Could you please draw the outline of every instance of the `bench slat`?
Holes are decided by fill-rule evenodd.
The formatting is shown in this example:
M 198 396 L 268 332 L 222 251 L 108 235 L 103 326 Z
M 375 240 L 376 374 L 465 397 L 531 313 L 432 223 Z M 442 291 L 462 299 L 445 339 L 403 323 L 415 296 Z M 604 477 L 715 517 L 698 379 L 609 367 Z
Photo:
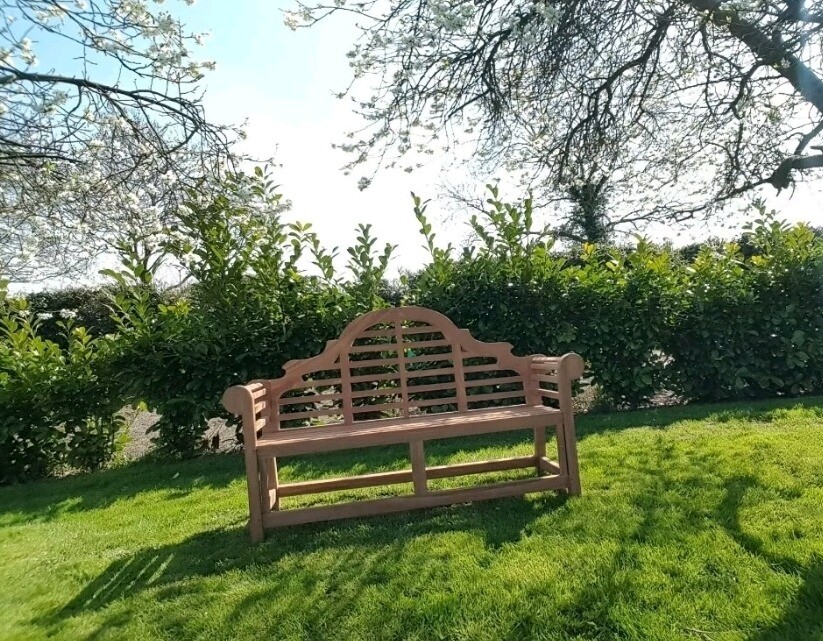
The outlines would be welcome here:
M 349 348 L 348 352 L 351 354 L 360 354 L 376 352 L 397 352 L 398 345 L 395 343 L 378 343 L 380 344 L 359 345 Z M 352 359 L 351 363 L 362 362 L 353 360 Z
M 408 393 L 411 394 L 435 391 L 454 390 L 456 386 L 455 381 L 441 383 L 418 385 L 411 385 L 407 387 Z
M 417 356 L 405 358 L 407 363 L 430 362 L 434 363 L 437 362 L 452 362 L 455 358 L 452 352 L 447 353 Z
M 369 487 L 408 482 L 412 481 L 412 470 L 404 470 L 393 472 L 385 472 L 348 477 L 318 480 L 285 484 L 278 487 L 278 492 L 281 497 L 295 496 Z
M 448 346 L 452 343 L 443 339 L 436 339 L 438 340 L 395 343 L 391 343 L 368 345 L 360 345 L 354 346 L 349 349 L 349 353 L 363 353 L 387 351 L 396 352 L 398 348 L 409 349 L 414 349 L 431 348 Z
M 445 368 L 422 370 L 411 370 L 407 371 L 407 378 L 411 379 L 414 378 L 423 378 L 433 376 L 440 376 L 455 375 L 455 367 L 448 367 L 450 368 Z
M 558 425 L 562 420 L 562 412 L 551 407 L 518 405 L 504 407 L 427 415 L 410 418 L 382 419 L 356 422 L 348 425 L 339 424 L 321 427 L 304 427 L 282 430 L 265 434 L 258 444 L 258 452 L 263 456 L 283 456 L 403 443 L 416 439 L 436 439 L 512 430 Z
M 394 380 L 399 381 L 399 372 L 389 372 L 389 373 L 352 376 L 350 380 L 353 383 L 363 383 Z
M 538 462 L 539 468 L 541 473 L 552 474 L 561 474 L 562 471 L 558 462 L 550 460 L 545 457 L 541 457 Z
M 439 328 L 432 326 L 427 327 L 401 327 L 400 330 L 403 335 L 428 334 L 443 334 Z M 357 338 L 371 338 L 395 336 L 396 332 L 396 329 L 382 329 L 378 330 L 367 330 L 359 333 Z
M 310 418 L 317 418 L 323 416 L 343 415 L 343 408 L 325 408 L 316 410 L 287 413 L 280 413 L 279 418 L 280 421 L 296 420 Z
M 280 497 L 287 497 L 393 484 L 411 483 L 413 479 L 412 469 L 359 475 L 355 476 L 290 483 L 279 486 L 278 493 Z M 523 456 L 438 466 L 425 467 L 426 479 L 436 479 L 517 469 L 526 469 L 540 464 L 534 456 Z M 547 466 L 551 463 L 544 458 Z
M 464 365 L 463 369 L 465 373 L 473 373 L 495 371 L 515 371 L 510 368 L 494 363 L 491 364 L 471 365 Z M 465 361 L 468 357 L 464 357 Z
M 380 387 L 380 388 L 358 391 L 354 391 L 350 394 L 352 398 L 363 398 L 376 397 L 400 395 L 401 391 L 400 387 Z
M 559 392 L 554 390 L 547 390 L 542 388 L 537 391 L 540 396 L 553 399 L 559 400 L 561 396 Z
M 484 379 L 476 379 L 465 381 L 465 388 L 489 386 L 518 383 L 522 385 L 522 378 L 518 376 L 512 376 L 506 377 Z
M 278 400 L 278 405 L 282 406 L 286 405 L 303 404 L 310 404 L 327 401 L 342 399 L 342 394 L 338 393 L 326 393 L 324 394 L 316 394 L 297 397 L 286 397 Z
M 386 403 L 367 405 L 353 407 L 352 411 L 356 414 L 390 411 L 393 410 L 402 411 L 402 405 L 401 401 L 396 403 Z
M 455 476 L 476 474 L 517 469 L 523 469 L 535 466 L 537 463 L 535 456 L 521 456 L 472 462 L 430 467 L 426 468 L 427 478 L 432 479 L 447 478 Z
M 341 384 L 342 380 L 341 378 L 333 378 L 329 379 L 320 379 L 304 381 L 299 381 L 292 385 L 289 391 L 293 390 L 317 387 L 327 387 Z
M 526 394 L 522 389 L 521 391 L 501 392 L 477 394 L 467 394 L 467 402 L 471 404 L 472 403 L 484 401 L 497 400 L 520 397 L 524 398 Z
M 255 401 L 263 397 L 267 394 L 267 388 L 261 384 L 257 384 L 260 386 L 258 388 L 252 391 L 252 397 Z
M 390 359 L 379 359 L 357 360 L 353 360 L 349 362 L 349 368 L 352 370 L 369 368 L 388 367 L 398 367 L 399 361 L 395 358 Z
M 262 515 L 263 524 L 267 527 L 276 527 L 323 521 L 390 513 L 422 508 L 428 508 L 458 503 L 493 499 L 568 487 L 568 477 L 564 475 L 557 475 L 535 478 L 503 482 L 476 487 L 431 491 L 424 495 L 414 495 L 358 501 L 345 504 L 269 512 Z

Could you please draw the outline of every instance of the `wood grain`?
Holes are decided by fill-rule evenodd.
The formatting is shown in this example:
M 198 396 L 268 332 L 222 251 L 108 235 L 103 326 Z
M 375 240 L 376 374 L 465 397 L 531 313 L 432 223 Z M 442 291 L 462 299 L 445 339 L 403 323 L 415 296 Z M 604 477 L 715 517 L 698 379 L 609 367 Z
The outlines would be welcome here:
M 583 361 L 577 354 L 514 356 L 510 343 L 481 343 L 440 313 L 419 306 L 380 309 L 358 317 L 316 357 L 286 362 L 283 376 L 228 388 L 222 400 L 227 410 L 242 418 L 249 494 L 249 525 L 252 541 L 262 540 L 264 527 L 383 513 L 553 489 L 566 489 L 571 495 L 581 492 L 572 407 L 572 381 L 583 374 Z M 396 444 L 408 444 L 412 469 L 281 485 L 277 477 L 277 459 L 281 457 Z M 424 441 L 522 429 L 532 431 L 535 453 L 531 456 L 430 467 L 425 466 Z M 284 512 L 279 509 L 281 497 L 411 482 L 414 495 Z M 426 488 L 429 479 L 533 467 L 538 478 L 458 490 L 432 491 Z M 559 457 L 556 463 L 546 458 L 546 430 L 554 426 Z M 282 428 L 282 422 L 308 419 L 319 425 Z M 479 409 L 471 406 L 521 399 L 517 404 Z M 544 398 L 557 400 L 559 409 L 543 405 Z M 368 412 L 385 418 L 355 420 Z M 295 396 L 301 389 L 316 392 Z

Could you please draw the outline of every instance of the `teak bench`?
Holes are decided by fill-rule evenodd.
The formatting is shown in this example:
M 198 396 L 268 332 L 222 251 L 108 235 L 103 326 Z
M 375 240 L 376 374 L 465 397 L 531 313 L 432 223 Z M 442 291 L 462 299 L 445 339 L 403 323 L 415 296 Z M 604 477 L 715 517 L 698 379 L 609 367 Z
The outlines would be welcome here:
M 438 312 L 418 306 L 375 310 L 356 319 L 316 357 L 285 363 L 283 377 L 229 388 L 222 397 L 226 410 L 242 418 L 250 511 L 249 529 L 253 541 L 262 540 L 264 528 L 350 517 L 371 515 L 549 490 L 565 490 L 576 496 L 580 491 L 570 384 L 583 374 L 583 359 L 573 352 L 560 357 L 512 355 L 510 343 L 482 343 Z M 411 469 L 335 479 L 279 484 L 276 460 L 281 457 L 403 443 L 410 444 Z M 533 431 L 534 455 L 442 466 L 426 466 L 423 443 L 428 440 L 524 429 Z M 280 511 L 280 498 L 307 494 L 411 482 L 414 494 L 333 505 Z M 534 467 L 538 477 L 465 488 L 432 491 L 427 488 L 428 479 Z M 554 426 L 559 457 L 555 462 L 546 457 L 546 429 Z

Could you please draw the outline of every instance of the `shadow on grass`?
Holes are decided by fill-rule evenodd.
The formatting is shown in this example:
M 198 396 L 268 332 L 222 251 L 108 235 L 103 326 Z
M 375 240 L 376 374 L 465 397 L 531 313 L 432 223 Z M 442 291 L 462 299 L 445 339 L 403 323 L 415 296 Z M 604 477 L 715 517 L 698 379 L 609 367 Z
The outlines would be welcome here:
M 654 477 L 647 497 L 634 501 L 642 511 L 642 517 L 634 532 L 622 542 L 608 566 L 601 568 L 598 576 L 571 602 L 565 605 L 563 618 L 569 622 L 562 632 L 573 638 L 634 638 L 631 633 L 638 629 L 635 621 L 627 621 L 614 614 L 625 600 L 636 601 L 645 598 L 648 607 L 653 608 L 658 605 L 648 602 L 648 595 L 643 596 L 638 584 L 626 576 L 626 569 L 638 563 L 639 546 L 659 544 L 664 533 L 669 543 L 681 541 L 688 546 L 685 537 L 705 527 L 701 519 L 682 513 L 672 522 L 671 506 L 658 498 L 684 485 L 681 478 L 674 486 L 666 476 L 662 465 L 654 468 Z M 745 641 L 823 641 L 823 557 L 816 554 L 805 564 L 793 558 L 769 552 L 760 539 L 745 532 L 741 520 L 741 511 L 747 491 L 763 487 L 754 476 L 735 476 L 723 481 L 724 497 L 712 515 L 712 522 L 720 525 L 739 546 L 772 570 L 798 578 L 801 585 L 775 621 L 748 634 Z M 707 631 L 692 627 L 683 627 L 685 636 L 712 640 L 722 638 L 725 631 Z M 701 484 L 702 475 L 697 474 L 684 482 Z M 523 631 L 536 634 L 537 630 Z M 515 641 L 516 635 L 507 641 Z M 670 597 L 664 593 L 663 600 Z
M 144 459 L 122 466 L 94 473 L 57 479 L 48 479 L 4 488 L 0 487 L 0 526 L 50 521 L 69 513 L 106 508 L 116 501 L 131 499 L 143 493 L 163 491 L 168 499 L 183 497 L 194 490 L 224 488 L 233 482 L 245 483 L 244 463 L 241 453 L 208 454 L 199 458 L 176 461 Z M 399 445 L 358 450 L 347 450 L 312 456 L 292 457 L 281 460 L 283 482 L 409 468 L 408 445 Z M 512 432 L 430 442 L 427 447 L 429 462 L 434 463 L 460 452 L 492 447 L 510 447 L 528 442 L 531 430 Z
M 135 554 L 115 561 L 65 606 L 36 622 L 52 625 L 81 612 L 104 609 L 118 599 L 133 597 L 146 589 L 166 586 L 195 577 L 215 576 L 236 570 L 265 567 L 272 568 L 286 557 L 300 558 L 313 553 L 333 549 L 342 556 L 333 573 L 336 581 L 356 585 L 386 581 L 393 566 L 389 556 L 402 554 L 407 544 L 421 538 L 448 532 L 481 534 L 487 550 L 494 551 L 507 544 L 517 542 L 526 534 L 535 518 L 561 508 L 567 500 L 566 495 L 551 493 L 534 500 L 517 498 L 417 511 L 371 518 L 297 526 L 271 531 L 263 544 L 250 545 L 247 528 L 243 527 L 201 533 L 177 544 L 142 550 Z M 362 567 L 367 558 L 369 571 Z
M 466 617 L 479 616 L 475 605 L 456 598 L 444 605 L 428 594 L 454 582 L 459 595 L 483 594 L 463 585 L 462 563 L 487 568 L 526 539 L 552 535 L 576 544 L 612 543 L 615 549 L 592 567 L 592 574 L 567 598 L 550 604 L 550 614 L 535 615 L 533 605 L 547 602 L 545 584 L 531 583 L 508 629 L 501 628 L 496 638 L 508 641 L 545 637 L 548 616 L 553 616 L 555 638 L 607 639 L 642 638 L 642 617 L 667 610 L 668 602 L 687 579 L 679 576 L 676 559 L 663 589 L 649 591 L 644 560 L 656 548 L 689 550 L 706 530 L 725 532 L 743 550 L 771 570 L 797 576 L 803 583 L 777 620 L 747 636 L 746 641 L 819 641 L 823 636 L 820 607 L 823 602 L 823 561 L 815 556 L 809 564 L 771 554 L 761 540 L 745 531 L 741 516 L 748 491 L 761 488 L 755 475 L 731 474 L 725 478 L 705 471 L 722 469 L 722 461 L 712 454 L 678 451 L 672 442 L 657 440 L 623 468 L 614 471 L 627 505 L 617 530 L 567 503 L 562 495 L 545 494 L 533 500 L 510 499 L 341 522 L 308 525 L 273 531 L 263 545 L 249 545 L 245 527 L 201 533 L 177 544 L 144 549 L 113 562 L 67 604 L 33 621 L 48 634 L 57 634 L 66 622 L 81 614 L 97 612 L 102 622 L 89 640 L 126 628 L 147 603 L 152 603 L 151 615 L 164 630 L 178 631 L 178 637 L 191 636 L 190 619 L 216 599 L 241 584 L 240 597 L 227 600 L 222 611 L 207 623 L 212 638 L 244 637 L 238 630 L 259 626 L 245 637 L 259 636 L 263 628 L 300 638 L 343 638 L 351 617 L 366 612 L 382 625 L 383 638 L 434 638 L 432 623 L 446 620 L 447 631 Z M 442 533 L 481 539 L 484 549 L 463 557 L 459 543 L 446 548 Z M 739 567 L 718 568 L 713 597 L 720 598 L 738 579 Z M 678 638 L 706 638 L 686 627 L 691 621 L 678 620 Z M 696 557 L 711 575 L 711 564 L 723 558 L 706 551 Z M 556 562 L 575 547 L 551 557 L 531 557 L 540 562 Z M 384 448 L 385 462 L 393 460 L 393 449 Z M 346 465 L 346 459 L 336 458 L 334 465 Z M 711 505 L 703 500 L 714 495 Z
M 781 618 L 771 626 L 760 630 L 747 638 L 747 641 L 821 641 L 823 637 L 823 557 L 815 554 L 808 564 L 802 564 L 793 558 L 769 552 L 760 539 L 751 536 L 744 531 L 740 521 L 740 510 L 748 491 L 762 486 L 754 476 L 735 476 L 725 483 L 725 494 L 720 510 L 721 514 L 727 516 L 726 527 L 731 536 L 749 553 L 762 560 L 774 570 L 798 577 L 802 583 L 793 600 L 787 605 Z
M 185 496 L 193 490 L 203 488 L 222 488 L 243 477 L 243 459 L 239 454 L 213 454 L 194 459 L 175 461 L 141 460 L 125 465 L 93 473 L 40 481 L 0 488 L 0 526 L 49 521 L 68 513 L 105 508 L 117 501 L 133 498 L 143 493 L 161 490 L 170 498 Z
M 598 413 L 580 416 L 577 421 L 578 438 L 583 439 L 589 435 L 605 433 L 638 427 L 665 428 L 682 421 L 692 421 L 709 420 L 715 423 L 726 423 L 734 421 L 747 421 L 759 423 L 769 423 L 779 417 L 780 413 L 788 409 L 802 408 L 813 412 L 823 419 L 823 396 L 774 399 L 718 403 L 711 403 L 653 408 L 602 414 Z
M 219 636 L 247 624 L 252 612 L 263 613 L 273 629 L 283 629 L 296 620 L 303 638 L 333 638 L 335 627 L 344 626 L 352 612 L 369 607 L 369 591 L 379 589 L 400 599 L 416 595 L 422 598 L 409 610 L 386 614 L 384 624 L 401 626 L 396 634 L 384 633 L 384 638 L 406 638 L 415 628 L 423 639 L 429 637 L 431 621 L 443 615 L 430 610 L 436 606 L 424 596 L 461 576 L 453 558 L 438 547 L 436 536 L 445 533 L 480 535 L 491 565 L 505 546 L 517 544 L 534 532 L 533 525 L 541 517 L 547 517 L 563 536 L 599 537 L 601 525 L 564 518 L 565 496 L 546 493 L 535 500 L 510 499 L 371 518 L 274 530 L 263 545 L 250 546 L 245 528 L 203 533 L 174 545 L 146 549 L 113 562 L 66 605 L 32 622 L 48 633 L 57 633 L 72 617 L 98 611 L 106 620 L 89 640 L 126 626 L 142 602 L 170 602 L 176 605 L 157 614 L 164 630 L 186 626 L 176 617 L 219 589 L 209 582 L 240 573 L 249 593 L 231 603 L 217 620 L 210 621 L 210 630 Z M 707 484 L 698 468 L 711 462 L 689 458 L 690 477 L 679 476 L 684 464 L 670 444 L 661 443 L 647 451 L 625 472 L 638 480 L 631 499 L 639 517 L 606 565 L 597 569 L 597 575 L 584 583 L 571 601 L 556 604 L 563 633 L 572 638 L 626 638 L 627 626 L 612 609 L 617 599 L 638 601 L 643 586 L 620 579 L 620 569 L 631 564 L 638 547 L 661 535 L 680 541 L 702 526 L 690 511 L 678 508 L 676 491 L 686 483 Z M 540 638 L 547 622 L 529 616 L 526 605 L 509 631 L 501 630 L 500 641 Z M 525 601 L 538 603 L 547 597 L 538 584 Z M 471 556 L 460 561 L 475 562 Z
M 220 489 L 244 478 L 242 454 L 233 453 L 211 455 L 184 461 L 141 460 L 123 466 L 95 473 L 60 479 L 51 479 L 0 489 L 0 526 L 47 521 L 66 513 L 104 508 L 116 501 L 131 498 L 145 492 L 164 490 L 170 498 L 185 496 L 194 489 L 205 488 Z M 681 421 L 709 419 L 718 424 L 738 420 L 769 422 L 786 409 L 799 407 L 814 411 L 823 419 L 823 397 L 809 397 L 801 399 L 775 399 L 762 401 L 665 407 L 606 414 L 583 415 L 576 421 L 580 441 L 591 435 L 639 427 L 664 428 Z M 284 480 L 300 479 L 403 468 L 408 467 L 408 453 L 405 445 L 330 453 L 322 456 L 296 457 L 286 460 Z M 449 457 L 459 452 L 488 447 L 511 447 L 528 440 L 524 432 L 509 432 L 431 442 L 427 447 L 427 455 L 433 459 Z

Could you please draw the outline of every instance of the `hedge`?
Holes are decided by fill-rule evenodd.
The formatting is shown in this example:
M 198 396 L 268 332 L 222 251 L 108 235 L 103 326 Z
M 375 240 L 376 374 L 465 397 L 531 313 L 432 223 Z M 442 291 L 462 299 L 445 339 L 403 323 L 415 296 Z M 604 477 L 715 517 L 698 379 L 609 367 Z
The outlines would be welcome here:
M 714 401 L 724 399 L 805 394 L 823 390 L 823 241 L 806 225 L 789 227 L 773 220 L 764 220 L 745 237 L 756 251 L 745 256 L 737 243 L 703 248 L 692 262 L 683 261 L 669 248 L 655 247 L 642 240 L 628 252 L 587 246 L 578 265 L 551 255 L 546 245 L 533 245 L 527 255 L 513 256 L 496 243 L 481 252 L 454 259 L 440 257 L 415 278 L 414 302 L 441 311 L 485 340 L 509 340 L 519 353 L 561 353 L 572 349 L 585 357 L 591 377 L 609 401 L 618 406 L 639 406 L 666 392 L 690 400 Z
M 518 354 L 578 352 L 586 359 L 589 377 L 612 406 L 631 407 L 648 403 L 664 393 L 690 401 L 808 394 L 823 391 L 823 241 L 806 225 L 787 226 L 767 217 L 745 233 L 746 252 L 736 243 L 706 245 L 692 259 L 640 239 L 630 248 L 582 246 L 565 256 L 557 252 L 547 234 L 532 229 L 531 203 L 505 204 L 493 193 L 487 218 L 471 220 L 479 241 L 461 251 L 437 247 L 422 201 L 415 199 L 415 211 L 432 258 L 429 266 L 389 287 L 384 279 L 392 248 L 378 249 L 368 227 L 361 226 L 344 274 L 307 225 L 282 223 L 273 196 L 259 177 L 228 186 L 226 194 L 206 203 L 190 203 L 179 228 L 170 230 L 164 250 L 188 270 L 194 284 L 176 298 L 160 296 L 143 262 L 125 252 L 120 271 L 109 271 L 106 295 L 89 294 L 87 310 L 76 292 L 39 298 L 38 308 L 76 307 L 79 318 L 92 318 L 93 333 L 73 319 L 54 319 L 50 329 L 39 323 L 27 302 L 9 299 L 0 289 L 0 484 L 46 475 L 66 467 L 90 469 L 106 463 L 115 454 L 123 426 L 117 411 L 127 404 L 140 404 L 163 415 L 152 436 L 166 454 L 191 455 L 206 447 L 204 436 L 209 418 L 227 417 L 218 400 L 228 385 L 254 378 L 278 375 L 282 362 L 316 353 L 356 315 L 387 304 L 415 303 L 439 310 L 483 340 L 511 342 Z M 102 306 L 114 311 L 104 321 Z

